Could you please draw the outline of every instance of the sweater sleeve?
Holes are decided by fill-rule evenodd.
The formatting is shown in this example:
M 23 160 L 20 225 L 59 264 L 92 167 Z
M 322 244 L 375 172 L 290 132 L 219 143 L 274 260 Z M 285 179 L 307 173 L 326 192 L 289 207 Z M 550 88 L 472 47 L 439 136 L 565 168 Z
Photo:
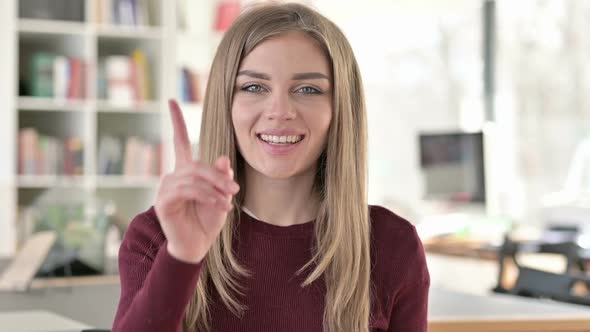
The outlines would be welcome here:
M 113 332 L 130 331 L 180 331 L 185 310 L 192 296 L 198 280 L 203 263 L 192 264 L 183 262 L 172 257 L 168 252 L 164 235 L 160 227 L 153 206 L 147 211 L 138 215 L 134 218 L 125 234 L 119 253 L 119 269 L 121 285 L 121 293 L 117 311 L 112 329 Z
M 413 226 L 413 244 L 410 251 L 405 253 L 410 257 L 414 257 L 403 285 L 394 296 L 394 301 L 393 310 L 390 321 L 388 332 L 427 332 L 427 323 L 428 297 L 430 285 L 430 279 L 423 246 Z

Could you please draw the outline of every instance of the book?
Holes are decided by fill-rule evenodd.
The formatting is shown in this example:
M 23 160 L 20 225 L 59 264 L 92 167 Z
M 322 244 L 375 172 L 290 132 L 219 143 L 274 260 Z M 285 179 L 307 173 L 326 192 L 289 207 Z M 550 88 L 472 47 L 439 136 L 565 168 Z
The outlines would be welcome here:
M 190 90 L 191 102 L 198 103 L 202 101 L 201 91 L 200 80 L 200 75 L 196 72 L 192 72 L 192 70 L 189 74 L 190 86 Z
M 98 165 L 97 170 L 99 174 L 104 175 L 144 176 L 155 176 L 159 175 L 161 167 L 161 143 L 151 143 L 137 136 L 132 136 L 125 138 L 121 138 L 105 135 L 100 138 L 98 152 Z
M 105 65 L 107 88 L 107 99 L 111 104 L 121 106 L 131 106 L 135 99 L 135 89 L 133 85 L 133 72 L 132 65 L 133 65 L 128 56 L 108 56 L 105 61 Z
M 19 174 L 26 175 L 32 175 L 37 174 L 37 168 L 36 163 L 38 138 L 38 134 L 36 130 L 32 128 L 24 128 L 19 131 Z
M 54 79 L 54 67 L 55 55 L 43 52 L 32 54 L 30 62 L 30 92 L 32 96 L 39 97 L 54 97 L 54 85 L 53 87 Z
M 148 74 L 148 63 L 146 55 L 142 50 L 136 49 L 132 54 L 133 65 L 134 73 L 132 79 L 135 86 L 135 96 L 137 101 L 145 101 L 151 99 L 151 93 L 150 95 L 151 85 L 150 78 Z
M 56 98 L 56 100 L 73 99 L 81 99 L 85 97 L 85 65 L 82 59 L 42 52 L 31 55 L 29 75 L 27 81 L 29 86 L 28 90 L 28 94 L 34 97 Z
M 189 102 L 191 101 L 190 90 L 190 79 L 189 77 L 190 73 L 188 69 L 187 68 L 183 68 L 181 69 L 180 80 L 181 78 L 180 87 L 180 92 L 181 94 L 180 99 L 184 102 Z
M 143 144 L 139 138 L 134 136 L 132 136 L 127 139 L 125 147 L 125 157 L 124 162 L 123 175 L 130 176 L 134 176 L 139 175 L 139 165 L 141 160 L 141 156 L 142 150 L 141 148 Z
M 122 172 L 121 168 L 123 157 L 122 144 L 120 139 L 108 135 L 100 137 L 98 152 L 98 169 L 97 167 L 98 174 L 104 175 L 121 174 Z
M 155 147 L 149 144 L 143 144 L 141 154 L 142 159 L 139 165 L 139 175 L 144 176 L 149 176 L 157 174 L 155 169 L 156 163 L 156 154 Z
M 69 71 L 69 79 L 67 89 L 67 97 L 71 99 L 80 99 L 85 97 L 85 88 L 84 90 L 85 82 L 85 72 L 83 62 L 78 58 L 69 58 L 68 62 L 70 70 Z
M 113 11 L 114 23 L 120 25 L 137 25 L 136 14 L 136 0 L 114 0 L 113 5 Z
M 180 71 L 180 92 L 181 94 L 180 99 L 184 102 L 194 103 L 198 103 L 202 101 L 201 85 L 200 80 L 200 74 L 188 68 L 184 67 Z
M 102 24 L 127 25 L 130 26 L 147 26 L 152 25 L 157 20 L 153 17 L 158 11 L 157 6 L 161 1 L 141 0 L 95 0 L 95 22 Z
M 83 175 L 83 147 L 82 140 L 78 137 L 73 136 L 66 139 L 66 144 L 69 155 L 71 159 L 71 163 L 72 167 L 71 171 L 68 175 Z
M 63 154 L 60 148 L 61 147 L 59 139 L 52 137 L 46 137 L 47 146 L 45 151 L 46 151 L 45 159 L 47 163 L 45 168 L 43 174 L 59 174 L 60 170 L 59 166 L 63 159 Z
M 18 164 L 18 172 L 22 175 L 83 175 L 83 144 L 81 138 L 77 137 L 70 137 L 63 139 L 39 134 L 35 128 L 24 128 L 19 131 Z
M 105 57 L 104 64 L 105 78 L 106 84 L 107 98 L 110 103 L 118 106 L 129 107 L 136 103 L 152 99 L 151 81 L 149 73 L 149 62 L 144 51 L 137 49 L 129 56 L 118 55 Z
M 101 24 L 110 24 L 113 22 L 112 17 L 113 5 L 111 0 L 95 0 L 95 22 Z
M 65 99 L 68 94 L 70 71 L 70 66 L 67 57 L 63 56 L 56 56 L 54 60 L 53 67 L 53 94 L 54 98 L 59 99 Z

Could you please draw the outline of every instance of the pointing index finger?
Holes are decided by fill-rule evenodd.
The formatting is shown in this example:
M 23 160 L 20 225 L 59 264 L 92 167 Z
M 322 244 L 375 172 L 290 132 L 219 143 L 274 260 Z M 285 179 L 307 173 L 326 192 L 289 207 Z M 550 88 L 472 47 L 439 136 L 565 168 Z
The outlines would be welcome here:
M 186 125 L 182 112 L 178 104 L 175 100 L 171 99 L 169 101 L 169 106 L 173 129 L 174 136 L 173 140 L 175 155 L 175 168 L 191 162 L 192 158 L 191 147 Z

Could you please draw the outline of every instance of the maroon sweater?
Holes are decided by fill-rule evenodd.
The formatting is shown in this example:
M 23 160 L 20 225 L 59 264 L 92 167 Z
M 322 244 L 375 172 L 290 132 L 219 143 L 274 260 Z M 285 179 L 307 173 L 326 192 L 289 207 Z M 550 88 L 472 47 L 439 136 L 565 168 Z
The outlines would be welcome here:
M 323 279 L 318 279 L 308 287 L 300 288 L 305 276 L 296 276 L 295 272 L 310 259 L 313 236 L 313 222 L 283 227 L 266 223 L 241 212 L 235 251 L 240 262 L 252 272 L 252 277 L 243 279 L 241 284 L 246 286 L 246 295 L 238 299 L 249 308 L 241 319 L 233 315 L 215 295 L 211 307 L 212 331 L 285 331 L 308 332 L 321 331 L 326 289 Z M 180 331 L 184 311 L 192 295 L 200 273 L 202 264 L 189 264 L 173 258 L 166 249 L 166 241 L 153 207 L 134 218 L 125 235 L 119 254 L 119 261 L 121 284 L 121 295 L 113 327 L 113 332 L 148 331 Z M 423 248 L 413 225 L 383 207 L 371 206 L 372 239 L 371 243 L 372 269 L 371 278 L 373 285 L 371 331 L 427 332 L 427 302 L 430 281 L 425 259 Z

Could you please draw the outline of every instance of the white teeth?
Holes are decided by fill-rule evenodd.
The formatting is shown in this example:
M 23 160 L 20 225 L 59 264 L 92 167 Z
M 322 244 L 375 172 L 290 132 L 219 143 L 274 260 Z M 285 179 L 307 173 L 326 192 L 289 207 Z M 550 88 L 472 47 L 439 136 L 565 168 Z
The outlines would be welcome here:
M 280 136 L 270 135 L 260 134 L 260 138 L 265 141 L 270 143 L 279 144 L 289 144 L 296 143 L 302 140 L 303 136 L 296 135 L 286 136 Z

